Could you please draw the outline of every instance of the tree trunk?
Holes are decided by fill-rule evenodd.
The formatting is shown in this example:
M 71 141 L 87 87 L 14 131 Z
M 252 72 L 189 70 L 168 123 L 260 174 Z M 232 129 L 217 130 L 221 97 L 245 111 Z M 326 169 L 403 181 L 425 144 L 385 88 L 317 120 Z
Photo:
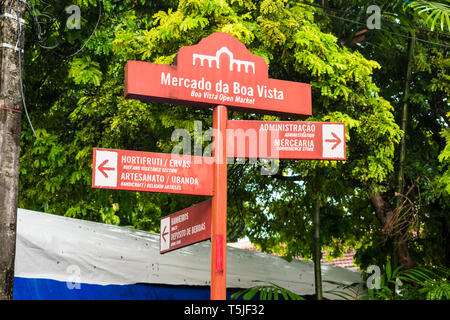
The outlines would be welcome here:
M 409 98 L 412 72 L 413 63 L 415 46 L 415 40 L 416 42 L 414 31 L 412 31 L 410 40 L 408 44 L 408 51 L 404 89 L 404 97 L 401 122 L 401 128 L 403 132 L 403 136 L 400 143 L 399 165 L 397 193 L 401 196 L 404 192 L 405 183 L 404 170 L 404 164 L 406 157 L 406 145 L 407 131 Z M 392 256 L 393 256 L 393 267 L 395 267 L 399 264 L 412 267 L 413 263 L 412 259 L 409 253 L 406 240 L 401 238 L 394 234 L 392 237 L 394 244 Z M 400 207 L 402 199 L 399 195 L 397 198 L 397 207 Z
M 415 36 L 412 32 L 408 47 L 408 57 L 406 69 L 403 103 L 402 117 L 401 124 L 401 128 L 404 133 L 400 145 L 399 167 L 398 178 L 398 188 L 397 190 L 399 194 L 403 194 L 404 190 L 404 163 L 406 156 L 406 142 L 407 132 L 408 110 L 408 96 L 410 93 L 410 88 L 412 71 L 414 55 L 415 45 Z M 399 204 L 401 200 L 399 197 L 398 204 Z
M 408 248 L 407 241 L 406 239 L 399 239 L 396 243 L 398 263 L 400 265 L 402 265 L 407 269 L 413 268 L 415 265 L 414 261 L 411 256 Z
M 23 37 L 19 37 L 19 31 L 24 29 L 23 19 L 25 14 L 25 3 L 20 0 L 2 0 L 0 27 L 0 116 L 0 300 L 13 299 L 14 266 L 16 235 L 16 222 L 18 195 L 18 178 L 20 143 L 21 121 L 21 107 L 22 103 L 20 77 L 21 76 L 19 58 L 20 60 L 19 50 L 16 45 L 23 49 Z
M 407 240 L 400 236 L 393 235 L 392 231 L 392 227 L 391 221 L 393 215 L 395 214 L 394 209 L 382 196 L 380 192 L 376 191 L 370 198 L 371 202 L 375 209 L 376 215 L 381 225 L 383 233 L 384 233 L 387 239 L 392 240 L 393 243 L 395 256 L 392 256 L 391 259 L 393 259 L 403 266 L 408 269 L 414 267 L 415 264 L 410 254 L 407 244 Z

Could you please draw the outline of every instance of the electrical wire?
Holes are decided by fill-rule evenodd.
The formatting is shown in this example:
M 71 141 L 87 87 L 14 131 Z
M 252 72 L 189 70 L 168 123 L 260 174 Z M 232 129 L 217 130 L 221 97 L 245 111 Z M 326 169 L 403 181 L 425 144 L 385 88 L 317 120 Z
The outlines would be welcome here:
M 309 3 L 299 2 L 305 5 L 323 9 L 323 14 L 327 15 L 334 18 L 366 27 L 368 26 L 366 24 L 359 21 L 349 19 L 326 12 L 328 10 L 339 12 L 345 12 L 337 9 L 332 9 L 326 8 L 322 6 Z M 450 46 L 416 37 L 415 38 L 416 40 L 422 42 L 439 46 L 446 48 L 450 48 Z M 413 38 L 410 36 L 394 32 L 383 29 L 378 29 L 381 31 L 409 39 Z M 421 29 L 417 29 L 423 31 L 435 33 L 448 37 L 450 36 L 450 34 L 443 33 L 427 30 Z M 389 23 L 403 27 L 407 28 L 407 26 L 400 24 L 395 23 L 388 21 Z M 386 21 L 385 19 L 382 20 Z
M 298 3 L 318 8 L 325 10 L 328 10 L 344 14 L 345 15 L 349 15 L 354 17 L 358 16 L 355 14 L 351 14 L 347 11 L 342 10 L 335 8 L 330 8 L 321 6 L 313 3 L 308 3 L 300 2 Z M 414 25 L 414 29 L 428 33 L 432 33 L 438 35 L 446 37 L 450 37 L 450 33 L 441 32 L 427 29 L 420 28 Z M 380 19 L 384 22 L 394 26 L 402 27 L 404 28 L 411 29 L 411 26 L 400 24 L 402 23 L 397 23 L 385 18 L 382 16 L 380 16 Z M 409 3 L 411 2 L 406 2 Z
M 0 6 L 3 9 L 8 9 L 15 12 L 15 18 L 17 21 L 17 28 L 18 32 L 16 44 L 12 49 L 18 52 L 19 64 L 19 81 L 21 98 L 24 110 L 34 136 L 37 138 L 37 136 L 29 116 L 25 100 L 23 81 L 22 62 L 22 52 L 24 49 L 21 45 L 22 35 L 22 31 L 21 22 L 19 16 L 19 9 L 18 4 L 19 6 L 18 0 L 16 3 L 16 7 L 8 6 Z M 19 0 L 24 3 L 28 6 L 25 0 Z M 19 110 L 13 110 L 20 113 L 22 112 Z M 2 109 L 7 109 L 6 107 Z
M 323 13 L 327 15 L 344 21 L 353 23 L 364 26 L 366 27 L 367 25 L 358 21 L 353 20 L 344 18 L 343 17 L 337 16 L 325 12 Z M 446 48 L 450 48 L 450 45 L 447 45 L 435 42 L 430 41 L 416 37 L 415 36 L 415 40 L 434 45 L 439 46 Z M 410 36 L 382 29 L 379 29 L 379 30 L 395 35 L 409 39 L 410 39 L 414 37 Z
M 20 84 L 21 96 L 25 113 L 33 133 L 36 138 L 37 136 L 31 121 L 26 105 L 22 75 L 23 77 L 22 66 L 22 51 L 23 49 L 20 45 L 23 35 L 21 24 L 18 18 L 18 2 L 16 2 L 16 13 L 18 28 L 18 36 L 16 48 L 18 48 L 19 62 Z M 21 1 L 26 4 L 27 9 L 30 10 L 33 17 L 33 21 L 37 27 L 37 31 L 38 43 L 42 48 L 51 50 L 56 48 L 59 44 L 52 46 L 44 46 L 42 43 L 42 34 L 41 23 L 38 19 L 39 16 L 44 16 L 50 19 L 55 23 L 56 19 L 50 15 L 46 14 L 47 13 L 36 14 L 33 1 L 31 1 L 31 8 L 26 0 Z M 315 4 L 300 2 L 302 4 L 322 9 L 324 14 L 333 18 L 363 26 L 367 25 L 358 21 L 349 19 L 326 12 L 328 10 L 339 12 L 345 12 L 339 9 L 327 8 Z M 88 38 L 83 44 L 80 49 L 69 55 L 63 57 L 71 57 L 77 54 L 83 50 L 94 34 L 98 27 L 102 14 L 101 2 L 99 2 L 99 15 L 93 31 Z M 447 48 L 449 48 L 450 46 L 416 37 L 415 39 L 422 42 Z M 413 37 L 406 35 L 382 29 L 379 30 L 395 35 L 409 39 Z M 430 32 L 448 37 L 449 34 L 429 30 L 417 29 L 423 31 Z M 407 26 L 383 19 L 385 21 L 394 25 L 407 28 Z M 47 4 L 46 8 L 50 5 L 42 0 L 43 4 Z
M 19 80 L 21 97 L 24 111 L 33 134 L 36 139 L 37 135 L 28 112 L 24 91 L 23 78 L 22 61 L 23 57 L 22 52 L 24 49 L 21 45 L 23 42 L 23 31 L 19 17 L 19 11 L 18 2 L 16 2 L 16 8 L 8 7 L 15 12 L 17 23 L 17 27 L 18 31 L 17 40 L 15 48 L 18 52 L 19 64 Z M 39 15 L 45 16 L 53 20 L 52 24 L 55 23 L 55 18 L 45 13 L 37 15 L 35 10 L 33 1 L 31 1 L 32 8 L 29 6 L 28 1 L 24 0 L 20 0 L 25 4 L 27 9 L 32 13 L 33 20 L 37 27 L 38 33 L 38 42 L 39 46 L 45 49 L 55 49 L 59 44 L 49 47 L 50 46 L 45 46 L 41 43 L 42 39 L 41 37 L 42 35 L 41 24 L 38 19 Z M 82 47 L 75 52 L 71 54 L 63 57 L 71 57 L 77 54 L 83 50 L 94 34 L 98 27 L 101 17 L 102 13 L 101 2 L 99 4 L 99 15 L 95 26 L 93 31 L 88 38 L 83 44 Z M 47 2 L 41 1 L 48 6 L 46 8 L 49 6 Z M 7 7 L 1 6 L 5 9 Z
M 90 40 L 94 34 L 97 29 L 98 26 L 101 18 L 102 12 L 102 5 L 100 1 L 99 4 L 99 13 L 97 21 L 93 31 L 88 38 L 83 44 L 81 48 L 72 54 L 64 57 L 71 57 L 77 54 L 82 51 L 87 44 Z
M 22 58 L 22 51 L 23 49 L 21 45 L 23 37 L 22 34 L 22 29 L 21 24 L 19 18 L 19 13 L 18 2 L 16 2 L 16 16 L 17 20 L 18 36 L 16 46 L 17 49 L 18 47 L 19 65 L 19 77 L 21 96 L 24 110 L 32 131 L 36 139 L 37 135 L 32 124 L 27 108 L 25 99 L 23 83 Z
M 47 39 L 44 36 L 41 25 L 46 23 L 40 21 L 39 18 L 42 17 L 50 20 L 51 23 L 50 26 L 51 27 L 58 22 L 56 17 L 44 11 L 51 5 L 44 1 L 40 0 L 40 2 L 46 5 L 41 13 L 37 13 L 34 4 L 31 0 L 31 8 L 27 3 L 27 7 L 32 16 L 33 23 L 36 27 L 36 32 L 35 36 L 37 44 L 42 48 L 49 50 L 56 49 L 60 44 L 60 43 L 50 46 L 44 44 Z M 86 41 L 84 41 L 80 49 L 68 55 L 63 55 L 55 51 L 55 54 L 64 58 L 69 58 L 74 56 L 83 50 L 87 44 L 91 39 L 95 33 L 99 25 L 102 15 L 102 2 L 98 2 L 99 7 L 98 13 L 98 17 L 95 26 L 93 30 Z

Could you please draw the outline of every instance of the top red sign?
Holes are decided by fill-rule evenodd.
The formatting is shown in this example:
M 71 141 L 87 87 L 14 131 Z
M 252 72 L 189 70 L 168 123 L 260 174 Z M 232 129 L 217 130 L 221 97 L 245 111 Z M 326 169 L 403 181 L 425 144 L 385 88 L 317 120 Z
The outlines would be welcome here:
M 264 59 L 249 52 L 243 43 L 232 36 L 225 33 L 215 33 L 203 39 L 198 45 L 184 47 L 180 48 L 173 66 L 137 61 L 128 61 L 125 70 L 125 98 L 131 98 L 146 101 L 155 101 L 203 107 L 209 107 L 221 104 L 229 106 L 232 110 L 281 115 L 289 115 L 295 117 L 312 115 L 311 100 L 311 88 L 309 84 L 273 79 L 268 78 L 268 66 Z

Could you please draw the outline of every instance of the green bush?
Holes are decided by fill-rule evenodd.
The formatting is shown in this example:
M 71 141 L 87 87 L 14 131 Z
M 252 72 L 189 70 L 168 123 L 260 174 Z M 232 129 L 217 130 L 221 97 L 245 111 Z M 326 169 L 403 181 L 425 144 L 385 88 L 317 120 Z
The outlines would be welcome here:
M 393 271 L 389 259 L 385 265 L 384 272 L 380 276 L 380 285 L 372 289 L 368 289 L 368 296 L 364 299 L 375 300 L 450 300 L 450 281 L 448 280 L 450 273 L 450 269 L 437 266 L 420 266 L 405 270 L 403 266 L 399 266 Z

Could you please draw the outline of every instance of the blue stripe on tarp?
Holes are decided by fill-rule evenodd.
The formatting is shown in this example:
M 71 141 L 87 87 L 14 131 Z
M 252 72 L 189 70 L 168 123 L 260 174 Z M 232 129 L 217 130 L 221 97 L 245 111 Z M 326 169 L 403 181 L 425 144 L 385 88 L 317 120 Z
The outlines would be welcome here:
M 79 289 L 70 289 L 71 286 L 65 282 L 48 279 L 40 279 L 15 277 L 14 288 L 14 299 L 17 300 L 210 300 L 210 286 L 198 286 L 176 285 L 152 284 L 109 285 L 87 284 L 83 283 L 79 284 Z M 227 299 L 231 299 L 231 296 L 237 289 L 231 289 L 227 291 Z

